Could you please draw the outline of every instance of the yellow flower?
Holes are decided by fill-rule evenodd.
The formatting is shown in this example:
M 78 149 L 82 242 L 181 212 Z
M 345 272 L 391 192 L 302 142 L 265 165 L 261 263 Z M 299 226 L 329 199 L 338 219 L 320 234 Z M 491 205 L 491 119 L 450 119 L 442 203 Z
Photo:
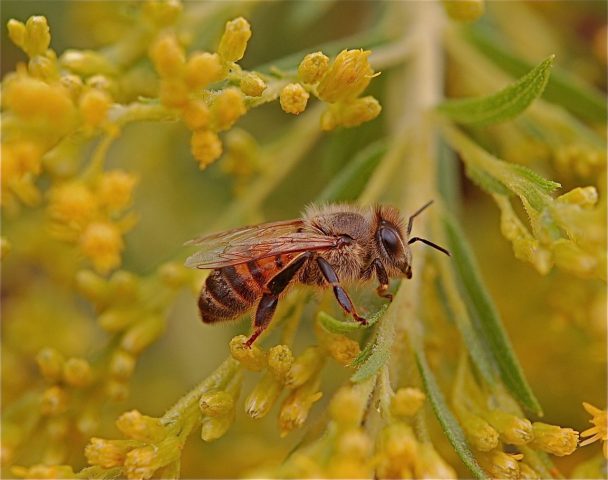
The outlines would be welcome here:
M 444 7 L 449 17 L 454 20 L 468 22 L 475 21 L 484 14 L 484 0 L 443 0 Z
M 213 101 L 211 108 L 213 129 L 217 131 L 221 131 L 229 129 L 240 117 L 246 113 L 246 109 L 243 96 L 240 90 L 236 88 L 227 88 L 220 93 Z
M 602 410 L 586 402 L 582 402 L 586 411 L 594 417 L 590 421 L 594 426 L 591 428 L 586 430 L 579 435 L 582 437 L 586 437 L 580 444 L 580 446 L 586 446 L 598 440 L 603 440 L 603 448 L 604 456 L 608 459 L 608 419 L 606 410 Z
M 47 19 L 43 16 L 30 16 L 25 25 L 23 23 L 13 19 L 9 20 L 7 25 L 10 39 L 19 47 L 31 57 L 44 54 L 47 50 L 50 44 L 51 37 Z
M 229 62 L 236 62 L 242 58 L 247 47 L 247 43 L 251 36 L 251 29 L 247 20 L 242 17 L 237 18 L 227 22 L 218 48 L 218 52 L 222 59 Z
M 285 345 L 276 345 L 269 350 L 268 357 L 268 367 L 269 371 L 277 380 L 284 381 L 294 362 L 294 358 L 290 348 Z
M 198 130 L 193 133 L 191 139 L 191 150 L 192 154 L 199 164 L 199 168 L 202 170 L 212 163 L 222 155 L 222 144 L 217 134 L 209 130 Z
M 286 386 L 289 388 L 295 388 L 302 385 L 321 369 L 324 359 L 319 347 L 308 347 L 303 353 L 296 358 L 287 375 L 286 382 Z
M 417 388 L 407 387 L 409 388 L 399 388 L 391 400 L 390 410 L 393 415 L 400 416 L 414 416 L 422 406 L 426 397 L 424 393 Z
M 261 348 L 256 345 L 246 346 L 247 337 L 242 334 L 231 339 L 229 346 L 232 357 L 243 365 L 247 369 L 253 371 L 261 371 L 267 366 L 267 355 Z
M 508 454 L 500 450 L 493 450 L 489 452 L 477 454 L 477 458 L 481 466 L 490 474 L 491 478 L 514 480 L 518 480 L 520 476 L 520 468 L 518 460 L 518 456 Z
M 70 358 L 63 364 L 63 379 L 68 385 L 76 387 L 84 387 L 90 384 L 93 378 L 90 364 L 85 359 L 79 358 Z
M 271 409 L 283 390 L 283 386 L 280 380 L 271 373 L 267 371 L 253 389 L 245 401 L 245 410 L 249 416 L 255 419 L 263 418 Z
M 161 77 L 176 77 L 180 76 L 186 64 L 184 51 L 173 34 L 163 34 L 152 45 L 149 51 L 149 55 L 155 68 Z
M 298 75 L 303 83 L 314 84 L 320 81 L 327 71 L 329 67 L 329 58 L 321 52 L 317 52 L 306 55 L 298 67 Z
M 158 418 L 151 417 L 143 415 L 137 410 L 134 410 L 123 413 L 116 421 L 116 426 L 127 438 L 137 440 L 148 442 L 157 442 L 166 436 L 165 427 L 162 426 Z
M 222 416 L 228 414 L 234 407 L 234 398 L 229 392 L 221 390 L 217 390 L 204 393 L 200 398 L 199 405 L 201 411 L 203 415 L 214 417 Z
M 36 359 L 39 368 L 43 376 L 47 379 L 56 381 L 61 377 L 64 364 L 64 357 L 56 350 L 48 347 L 43 349 L 37 354 Z
M 292 83 L 285 86 L 280 93 L 280 104 L 283 111 L 296 115 L 301 113 L 305 110 L 310 95 L 304 88 L 303 86 L 298 83 Z
M 110 210 L 119 211 L 125 208 L 131 203 L 133 190 L 138 180 L 136 176 L 121 170 L 113 170 L 104 172 L 99 181 L 97 188 L 97 196 L 101 204 L 108 207 Z
M 569 455 L 574 452 L 577 446 L 579 434 L 574 430 L 570 428 L 564 428 L 539 422 L 533 423 L 534 438 L 530 446 L 558 456 L 562 456 Z
M 414 471 L 416 478 L 423 479 L 456 479 L 457 477 L 456 473 L 452 467 L 445 462 L 439 455 L 433 447 L 431 443 L 421 443 L 418 449 L 418 454 L 416 457 L 414 465 Z
M 19 179 L 29 173 L 37 176 L 41 170 L 41 154 L 40 147 L 34 143 L 29 141 L 19 141 L 11 143 L 3 143 L 0 158 L 2 181 L 4 185 L 8 184 L 11 180 Z
M 91 190 L 81 181 L 75 181 L 58 186 L 51 190 L 48 210 L 50 215 L 53 220 L 64 224 L 70 227 L 81 228 L 87 223 L 97 214 L 98 206 L 97 199 Z
M 324 113 L 321 119 L 321 128 L 326 131 L 330 131 L 339 126 L 349 127 L 353 127 L 374 119 L 380 114 L 382 108 L 378 101 L 372 96 L 359 98 L 346 102 L 338 103 L 331 105 Z
M 297 388 L 286 398 L 281 407 L 279 415 L 279 424 L 280 436 L 283 437 L 293 430 L 301 427 L 304 423 L 313 404 L 322 397 L 322 393 L 318 391 L 320 381 L 318 375 L 305 384 Z
M 225 76 L 225 71 L 217 54 L 204 52 L 199 52 L 192 55 L 189 59 L 186 65 L 185 78 L 186 82 L 191 89 L 196 89 L 203 88 L 210 84 L 221 80 Z
M 159 95 L 161 103 L 166 106 L 172 108 L 182 108 L 188 103 L 188 89 L 184 82 L 181 78 L 166 78 L 161 81 Z
M 97 465 L 104 468 L 111 468 L 123 465 L 128 451 L 135 446 L 134 442 L 122 440 L 106 440 L 101 438 L 93 437 L 89 442 L 85 448 L 85 456 L 89 465 Z
M 156 25 L 161 27 L 173 24 L 178 18 L 183 9 L 181 2 L 178 0 L 148 0 L 143 4 L 142 13 L 152 21 Z
M 229 414 L 217 417 L 204 417 L 202 422 L 201 431 L 201 437 L 203 441 L 210 442 L 222 437 L 228 430 L 235 420 L 234 410 Z
M 533 430 L 531 422 L 527 419 L 523 418 L 498 410 L 494 410 L 485 412 L 484 416 L 488 423 L 499 432 L 500 439 L 506 443 L 514 445 L 523 445 L 529 442 L 533 439 Z
M 132 354 L 139 354 L 162 334 L 166 326 L 166 322 L 164 317 L 158 314 L 153 314 L 134 324 L 127 330 L 122 338 L 120 345 L 126 351 Z
M 41 400 L 41 410 L 44 415 L 50 415 L 48 416 L 58 415 L 66 411 L 68 407 L 68 396 L 64 389 L 58 386 L 52 386 L 43 392 Z
M 121 349 L 117 349 L 112 355 L 109 366 L 109 373 L 118 380 L 128 380 L 134 372 L 136 360 L 133 355 Z
M 197 100 L 192 100 L 182 109 L 182 118 L 187 127 L 191 130 L 200 130 L 205 128 L 209 125 L 210 117 L 210 113 L 208 107 L 203 101 Z
M 266 88 L 266 84 L 257 74 L 250 72 L 245 72 L 242 77 L 240 83 L 240 87 L 244 94 L 250 96 L 257 97 L 261 95 Z
M 91 260 L 96 270 L 103 274 L 107 273 L 111 270 L 119 266 L 121 262 L 121 254 L 124 247 L 124 243 L 122 237 L 122 233 L 118 226 L 110 222 L 104 221 L 98 221 L 90 224 L 86 227 L 80 239 L 80 248 L 83 254 Z
M 329 103 L 354 99 L 368 86 L 374 74 L 374 72 L 368 61 L 368 57 L 372 51 L 358 50 L 343 50 L 336 58 L 318 85 L 317 92 L 319 98 Z
M 97 127 L 101 125 L 106 118 L 107 113 L 112 103 L 112 99 L 109 94 L 104 91 L 97 89 L 90 89 L 81 95 L 79 102 L 79 108 L 84 120 L 85 124 L 92 127 Z

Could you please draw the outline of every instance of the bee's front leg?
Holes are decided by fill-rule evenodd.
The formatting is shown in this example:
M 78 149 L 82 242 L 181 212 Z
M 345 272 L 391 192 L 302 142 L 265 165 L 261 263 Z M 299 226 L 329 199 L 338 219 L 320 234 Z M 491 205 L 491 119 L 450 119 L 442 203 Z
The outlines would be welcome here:
M 320 256 L 316 258 L 317 264 L 326 281 L 332 286 L 334 294 L 340 306 L 358 322 L 364 325 L 368 324 L 367 321 L 364 317 L 359 316 L 348 294 L 340 284 L 339 279 L 335 271 L 329 262 Z
M 377 291 L 378 295 L 391 301 L 393 300 L 393 295 L 387 292 L 389 285 L 389 279 L 386 270 L 380 260 L 377 257 L 372 263 L 372 267 L 375 269 L 376 275 L 380 285 L 377 287 Z

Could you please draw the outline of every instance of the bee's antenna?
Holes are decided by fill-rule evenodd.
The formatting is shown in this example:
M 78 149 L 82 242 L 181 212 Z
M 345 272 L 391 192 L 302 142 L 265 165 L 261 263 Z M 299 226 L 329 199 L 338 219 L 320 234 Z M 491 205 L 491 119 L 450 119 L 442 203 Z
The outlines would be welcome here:
M 425 244 L 434 248 L 444 253 L 449 256 L 451 256 L 448 250 L 426 239 L 418 237 L 414 237 L 410 239 L 409 238 L 408 245 L 418 241 L 425 243 Z M 427 204 L 423 209 L 426 208 Z
M 407 233 L 408 237 L 411 232 L 413 225 L 413 221 L 415 217 L 421 213 L 433 203 L 433 200 L 431 200 L 428 202 L 419 209 L 409 217 L 407 229 Z

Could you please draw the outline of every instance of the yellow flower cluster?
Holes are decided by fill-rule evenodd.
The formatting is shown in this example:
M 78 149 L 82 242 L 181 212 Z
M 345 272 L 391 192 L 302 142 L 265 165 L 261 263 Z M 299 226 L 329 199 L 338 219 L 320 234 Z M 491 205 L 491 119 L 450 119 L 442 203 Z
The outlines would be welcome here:
M 330 65 L 328 57 L 321 52 L 311 53 L 304 57 L 298 68 L 298 77 L 299 83 L 291 83 L 282 88 L 280 95 L 280 105 L 285 112 L 297 115 L 304 111 L 311 93 L 321 100 L 329 104 L 321 119 L 321 128 L 327 131 L 332 130 L 340 126 L 347 127 L 352 127 L 374 119 L 380 114 L 381 107 L 378 101 L 371 96 L 361 98 L 360 94 L 366 89 L 373 77 L 377 76 L 368 62 L 368 57 L 371 52 L 362 50 L 343 50 Z

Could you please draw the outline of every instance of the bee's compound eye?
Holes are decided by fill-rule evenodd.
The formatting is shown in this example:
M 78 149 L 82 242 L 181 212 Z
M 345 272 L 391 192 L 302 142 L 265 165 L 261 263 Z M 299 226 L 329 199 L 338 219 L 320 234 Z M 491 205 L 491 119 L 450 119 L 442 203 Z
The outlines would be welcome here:
M 380 230 L 380 239 L 386 252 L 391 256 L 397 256 L 401 250 L 401 242 L 398 235 L 393 228 L 387 227 L 382 227 Z

